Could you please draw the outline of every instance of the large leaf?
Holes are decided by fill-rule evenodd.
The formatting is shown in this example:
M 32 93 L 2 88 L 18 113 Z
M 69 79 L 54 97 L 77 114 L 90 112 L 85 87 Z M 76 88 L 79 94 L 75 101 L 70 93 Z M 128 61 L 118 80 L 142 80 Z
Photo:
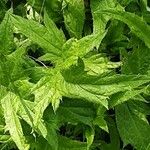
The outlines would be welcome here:
M 26 48 L 30 45 L 30 42 L 28 41 L 24 42 L 23 43 L 20 47 L 19 47 L 12 53 L 8 55 L 0 54 L 0 60 L 1 58 L 0 65 L 0 80 L 1 78 L 0 84 L 6 86 L 6 87 L 9 86 L 10 82 L 11 81 L 15 81 L 21 78 L 26 77 L 27 77 L 26 67 L 27 67 L 31 66 L 30 67 L 36 63 L 31 62 L 31 61 L 29 58 L 27 63 L 23 57 L 23 56 L 26 52 Z
M 137 41 L 139 46 L 137 47 L 139 48 L 134 48 L 133 51 L 128 53 L 124 51 L 125 52 L 122 52 L 123 61 L 122 72 L 126 74 L 147 74 L 150 69 L 150 57 L 149 48 L 148 48 L 144 45 Z
M 63 98 L 63 102 L 60 106 L 57 112 L 56 113 L 57 117 L 58 116 L 60 122 L 69 122 L 73 124 L 76 123 L 80 123 L 85 124 L 89 126 L 92 126 L 92 123 L 95 117 L 95 114 L 94 107 L 91 106 L 93 106 L 92 103 L 89 103 L 80 99 L 69 99 L 65 98 L 64 100 Z
M 94 33 L 99 33 L 103 34 L 105 31 L 106 25 L 108 21 L 111 17 L 108 16 L 104 14 L 99 14 L 98 11 L 113 8 L 118 9 L 117 6 L 117 1 L 115 0 L 91 0 L 91 6 L 93 17 Z
M 150 81 L 149 77 L 145 76 L 138 76 L 140 77 L 132 76 L 121 75 L 107 76 L 97 76 L 87 75 L 87 74 L 84 70 L 84 66 L 83 62 L 79 59 L 77 65 L 72 65 L 69 69 L 62 71 L 62 75 L 64 79 L 61 79 L 58 87 L 59 89 L 62 93 L 62 95 L 70 97 L 79 98 L 85 99 L 92 102 L 101 104 L 107 108 L 108 107 L 108 103 L 107 101 L 112 94 L 115 94 L 119 92 L 124 92 L 115 103 L 117 104 L 122 97 L 122 99 L 120 103 L 126 101 L 140 93 L 144 92 L 143 91 L 142 89 L 139 91 L 135 91 L 135 88 L 137 88 L 142 85 L 149 82 Z M 131 93 L 132 90 L 132 95 Z
M 28 123 L 34 130 L 35 131 L 40 135 L 44 137 L 48 142 L 52 149 L 57 150 L 58 145 L 58 141 L 57 136 L 56 129 L 50 124 L 47 125 L 42 119 L 38 121 L 38 126 L 36 126 L 34 127 L 33 123 L 32 123 L 30 118 L 29 117 L 28 113 L 27 113 L 22 105 L 20 105 L 19 113 L 18 111 L 20 117 Z M 27 107 L 28 105 L 30 116 L 31 114 L 32 118 L 36 118 L 34 117 L 36 116 L 33 111 L 34 105 L 34 103 L 32 102 L 26 102 Z
M 114 9 L 108 9 L 100 11 L 98 10 L 97 14 L 99 12 L 103 14 L 104 13 L 109 15 L 116 19 L 117 19 L 124 22 L 125 23 L 129 26 L 132 32 L 142 40 L 144 41 L 148 48 L 150 48 L 150 41 L 149 37 L 150 31 L 150 27 L 142 18 L 135 14 L 123 11 L 118 11 Z
M 4 111 L 4 115 L 6 124 L 6 127 L 9 132 L 11 136 L 11 137 L 16 144 L 20 150 L 27 150 L 29 149 L 29 145 L 27 144 L 24 136 L 23 133 L 20 121 L 17 115 L 17 111 L 14 109 L 14 105 L 17 105 L 17 101 L 19 101 L 19 98 L 15 95 L 13 93 L 9 92 L 1 101 Z
M 47 16 L 45 19 L 46 25 L 48 28 L 40 24 L 39 23 L 32 20 L 28 20 L 18 16 L 12 15 L 11 16 L 11 20 L 14 25 L 17 29 L 31 40 L 36 43 L 40 46 L 47 52 L 52 53 L 55 57 L 55 55 L 57 56 L 58 54 L 58 57 L 61 50 L 62 44 L 63 46 L 63 41 L 60 41 L 60 36 L 61 32 L 59 35 L 57 35 L 58 31 L 56 28 L 56 27 L 53 22 L 49 19 L 51 22 L 50 24 L 50 21 L 48 25 L 47 20 Z M 53 37 L 58 37 L 56 38 L 51 38 Z M 54 31 L 57 30 L 57 32 Z M 56 58 L 57 60 L 57 57 Z
M 34 109 L 35 116 L 34 121 L 34 125 L 37 126 L 38 126 L 39 122 L 40 122 L 45 109 L 47 108 L 50 103 L 52 103 L 52 105 L 55 112 L 59 106 L 60 100 L 61 100 L 61 96 L 58 90 L 54 88 L 51 88 L 48 83 L 47 85 L 45 85 L 41 87 L 35 91 L 34 92 L 35 97 L 34 106 L 35 104 Z
M 120 135 L 124 142 L 124 145 L 129 144 L 131 144 L 137 148 L 137 150 L 148 150 L 150 147 L 150 127 L 148 123 L 140 118 L 140 117 L 133 113 L 132 108 L 127 104 L 123 104 L 117 107 L 116 108 L 116 119 L 119 132 Z

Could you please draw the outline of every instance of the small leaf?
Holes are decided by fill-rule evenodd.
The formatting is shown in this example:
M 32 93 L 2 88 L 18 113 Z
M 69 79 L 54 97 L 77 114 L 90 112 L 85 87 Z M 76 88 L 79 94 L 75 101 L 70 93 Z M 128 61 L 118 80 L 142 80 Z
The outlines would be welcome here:
M 93 141 L 94 141 L 94 137 L 95 133 L 93 128 L 87 128 L 85 132 L 85 134 L 87 141 L 87 150 L 89 150 L 91 145 L 92 145 Z
M 112 150 L 112 149 L 116 150 L 120 150 L 120 139 L 117 129 L 116 125 L 114 121 L 111 117 L 107 117 L 107 120 L 106 118 L 109 130 L 110 139 L 110 143 L 105 143 L 105 142 L 100 145 L 100 148 L 103 150 Z
M 14 48 L 14 44 L 13 37 L 14 39 L 13 34 L 13 30 L 12 30 L 13 28 L 11 23 L 10 20 L 9 12 L 8 11 L 5 15 L 5 16 L 1 24 L 0 25 L 0 43 L 1 47 L 0 49 L 0 53 L 5 54 L 10 54 L 13 50 Z
M 106 108 L 100 105 L 99 107 L 98 105 L 97 112 L 96 116 L 94 120 L 94 125 L 98 125 L 99 127 L 100 128 L 107 132 L 108 132 L 108 126 L 106 120 L 104 119 L 105 115 L 104 112 L 105 114 Z
M 84 1 L 82 0 L 67 0 L 63 1 L 63 13 L 65 24 L 71 36 L 71 37 L 75 37 L 79 39 L 80 38 L 82 37 L 82 33 L 84 22 L 85 17 L 84 12 Z
M 85 143 L 74 140 L 72 140 L 68 138 L 61 136 L 59 136 L 59 146 L 58 150 L 87 150 L 87 144 Z

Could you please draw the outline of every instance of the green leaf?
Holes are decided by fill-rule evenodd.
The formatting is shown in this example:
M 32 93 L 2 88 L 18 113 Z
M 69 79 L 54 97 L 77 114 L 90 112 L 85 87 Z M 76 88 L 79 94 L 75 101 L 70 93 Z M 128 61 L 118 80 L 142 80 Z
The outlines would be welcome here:
M 43 122 L 45 121 L 41 119 L 40 121 L 39 119 L 38 126 L 35 128 L 34 128 L 30 118 L 29 117 L 29 116 L 25 110 L 24 109 L 22 105 L 21 105 L 18 114 L 19 112 L 20 117 L 28 123 L 33 129 L 34 130 L 40 135 L 41 135 L 47 140 L 49 144 L 52 148 L 52 149 L 57 150 L 58 144 L 58 142 L 56 130 L 57 129 L 53 128 L 51 124 L 47 125 L 47 123 Z M 33 117 L 31 118 L 35 118 L 35 114 L 33 112 L 34 107 L 34 103 L 32 102 L 27 101 L 26 104 L 28 106 L 30 115 Z
M 107 10 L 98 11 L 97 13 L 99 12 L 100 14 L 103 13 L 107 14 L 113 17 L 114 18 L 124 22 L 125 23 L 129 26 L 132 32 L 142 40 L 143 40 L 148 48 L 150 48 L 150 40 L 149 36 L 150 32 L 150 27 L 142 18 L 135 14 L 123 11 L 118 11 L 114 9 L 107 9 L 109 10 L 105 9 Z
M 78 51 L 80 55 L 78 55 L 79 57 L 86 56 L 84 55 L 91 51 L 94 49 L 92 48 L 98 48 L 99 43 L 100 44 L 104 37 L 106 33 L 105 31 L 102 35 L 101 33 L 93 34 L 89 35 L 84 37 L 78 41 L 78 46 L 79 44 Z
M 60 100 L 61 100 L 61 96 L 58 90 L 53 88 L 51 88 L 49 84 L 47 84 L 43 86 L 33 92 L 35 96 L 34 105 L 34 111 L 35 115 L 34 120 L 34 125 L 37 126 L 38 126 L 40 120 L 41 121 L 43 114 L 45 110 L 49 105 L 51 103 L 52 103 L 53 109 L 55 112 L 59 106 Z
M 8 54 L 11 53 L 14 47 L 13 36 L 12 25 L 10 21 L 10 17 L 8 13 L 9 12 L 7 12 L 1 24 L 0 25 L 0 43 L 1 47 L 0 48 L 0 53 L 4 54 Z
M 74 140 L 72 140 L 68 138 L 61 136 L 59 136 L 59 146 L 58 150 L 87 150 L 87 144 L 85 143 Z
M 88 127 L 85 132 L 85 134 L 87 141 L 87 150 L 89 150 L 91 145 L 92 145 L 93 141 L 94 141 L 94 137 L 95 133 L 93 128 L 90 128 Z
M 9 71 L 10 69 L 10 73 L 9 73 L 11 77 L 9 78 L 13 81 L 14 81 L 24 78 L 28 78 L 27 75 L 26 67 L 27 67 L 31 66 L 30 67 L 35 65 L 35 63 L 29 59 L 28 58 L 28 62 L 26 61 L 27 59 L 23 56 L 26 54 L 27 48 L 31 43 L 30 41 L 26 40 L 27 41 L 23 41 L 20 46 L 16 48 L 16 50 L 6 57 L 8 62 L 7 64 L 6 62 L 6 67 L 7 65 L 10 66 Z
M 27 77 L 26 66 L 32 66 L 28 64 L 30 64 L 30 60 L 29 59 L 27 63 L 23 57 L 24 53 L 25 54 L 27 46 L 31 45 L 29 41 L 26 41 L 22 43 L 22 45 L 16 49 L 17 50 L 8 55 L 0 54 L 0 60 L 1 58 L 0 65 L 0 80 L 1 78 L 0 84 L 5 86 L 8 87 L 10 83 L 10 81 L 15 81 L 21 79 L 19 78 L 23 78 Z
M 98 11 L 112 8 L 115 9 L 121 9 L 117 7 L 117 1 L 115 0 L 91 0 L 91 6 L 93 17 L 94 33 L 97 33 L 95 34 L 99 33 L 104 34 L 107 22 L 108 22 L 111 17 L 106 15 L 107 14 L 99 14 Z
M 92 123 L 94 119 L 95 114 L 94 109 L 95 108 L 88 108 L 92 105 L 90 103 L 86 103 L 86 102 L 80 99 L 72 99 L 66 100 L 66 98 L 63 102 L 62 106 L 61 104 L 56 114 L 57 116 L 58 114 L 59 121 L 62 122 L 69 122 L 73 124 L 78 123 L 86 124 L 87 125 L 92 127 Z
M 131 107 L 127 104 L 123 104 L 116 107 L 116 119 L 117 125 L 119 132 L 119 133 L 121 137 L 124 142 L 124 145 L 131 144 L 138 150 L 148 150 L 150 145 L 150 128 L 149 124 L 145 121 L 143 120 L 132 111 L 132 107 Z
M 91 51 L 93 51 L 94 48 L 98 48 L 98 46 L 101 42 L 104 37 L 104 34 L 100 35 L 102 34 L 94 34 L 86 36 L 79 40 L 75 39 L 73 39 L 73 38 L 67 41 L 63 46 L 63 50 L 62 59 L 63 57 L 62 61 L 64 62 L 58 62 L 62 65 L 59 66 L 64 69 L 69 67 L 74 64 L 75 64 L 78 59 L 78 57 L 82 58 L 88 53 Z
M 111 117 L 107 117 L 106 121 L 107 120 L 108 127 L 109 129 L 110 139 L 110 143 L 109 144 L 104 142 L 100 147 L 102 150 L 112 150 L 112 149 L 116 150 L 120 150 L 120 138 L 119 140 L 120 136 L 119 138 L 119 133 L 118 133 L 116 125 L 114 121 Z
M 139 48 L 134 48 L 132 52 L 129 53 L 125 52 L 122 51 L 123 64 L 122 67 L 122 72 L 126 74 L 147 74 L 150 69 L 150 59 L 149 48 L 148 48 L 142 44 L 139 43 L 139 41 L 137 41 L 139 46 L 137 47 Z
M 85 64 L 85 71 L 89 72 L 88 73 L 88 74 L 93 75 L 99 75 L 105 73 L 114 71 L 111 69 L 118 68 L 121 64 L 121 62 L 113 62 L 109 61 L 107 57 L 103 54 L 92 53 L 88 55 L 83 58 L 83 60 Z
M 82 33 L 83 29 L 85 16 L 84 13 L 84 1 L 82 0 L 66 0 L 64 1 L 63 2 L 63 14 L 66 27 L 68 30 L 71 36 L 71 37 L 75 37 L 79 39 L 80 38 L 82 37 Z
M 37 125 L 38 127 L 39 121 L 41 121 L 45 108 L 46 109 L 50 103 L 51 95 L 52 97 L 52 91 L 51 93 L 50 89 L 45 86 L 42 87 L 38 89 L 39 90 L 34 91 L 35 98 L 34 103 L 34 112 L 35 116 L 34 119 L 34 124 L 36 127 Z
M 44 23 L 49 33 L 49 36 L 53 37 L 55 40 L 55 42 L 61 43 L 59 44 L 62 45 L 65 43 L 65 37 L 63 33 L 63 31 L 59 30 L 55 24 L 49 17 L 46 11 L 45 10 L 44 17 Z
M 23 18 L 19 16 L 11 15 L 11 20 L 14 25 L 19 31 L 20 32 L 26 36 L 31 40 L 36 43 L 40 46 L 47 52 L 51 53 L 55 56 L 59 56 L 61 50 L 62 44 L 63 42 L 59 40 L 59 41 L 54 38 L 50 38 L 53 37 L 59 37 L 59 35 L 56 35 L 56 34 L 53 30 L 54 27 L 55 30 L 56 26 L 51 22 L 51 26 L 53 26 L 53 28 L 48 28 L 48 29 L 44 26 L 32 20 L 28 20 Z M 56 57 L 55 57 L 56 59 L 58 58 Z
M 35 8 L 35 9 L 40 15 L 44 10 L 45 8 L 47 12 L 50 17 L 54 22 L 59 23 L 61 20 L 62 22 L 63 17 L 62 19 L 62 0 L 54 0 L 48 1 L 50 0 L 43 0 L 45 1 L 41 0 L 27 0 L 28 3 L 34 8 Z
M 115 94 L 112 96 L 109 105 L 110 103 L 110 107 L 114 107 L 115 106 L 123 103 L 129 100 L 134 100 L 135 96 L 140 95 L 138 94 L 145 93 L 143 92 L 147 89 L 142 89 L 138 90 L 133 90 L 125 92 L 122 92 Z M 143 100 L 144 99 L 140 99 L 138 100 L 145 101 L 145 99 Z
M 11 137 L 16 144 L 20 150 L 29 150 L 29 145 L 27 144 L 24 136 L 23 133 L 20 121 L 17 115 L 17 111 L 14 109 L 14 105 L 17 105 L 17 103 L 19 100 L 19 98 L 14 94 L 9 92 L 1 101 L 3 109 L 4 109 L 4 114 L 6 125 L 6 127 L 9 132 L 11 136 Z M 18 105 L 17 107 L 19 107 Z
M 139 92 L 138 90 L 134 92 L 135 88 L 137 88 L 142 85 L 149 82 L 150 81 L 149 77 L 145 76 L 134 76 L 116 75 L 108 77 L 102 76 L 95 76 L 87 75 L 84 71 L 81 63 L 78 63 L 78 66 L 75 65 L 70 67 L 70 69 L 64 70 L 62 74 L 64 78 L 60 83 L 60 91 L 62 91 L 62 95 L 69 97 L 76 98 L 81 98 L 99 104 L 101 104 L 107 108 L 108 103 L 107 101 L 113 93 L 114 94 L 120 92 L 125 92 L 125 95 L 121 95 L 116 103 L 119 103 L 120 98 L 124 99 L 121 102 L 126 101 L 140 93 L 143 92 L 142 88 Z M 132 94 L 130 91 L 134 91 Z
M 106 108 L 102 106 L 98 106 L 97 111 L 97 113 L 93 123 L 95 124 L 93 125 L 98 125 L 99 127 L 100 128 L 107 132 L 108 132 L 108 126 L 106 120 L 104 119 L 105 117 Z
M 60 91 L 61 91 L 63 96 L 66 96 L 72 98 L 78 98 L 87 100 L 87 101 L 103 105 L 104 106 L 107 108 L 108 108 L 108 101 L 107 103 L 108 96 L 102 95 L 98 94 L 100 93 L 95 93 L 94 89 L 93 91 L 91 91 L 87 88 L 85 87 L 88 86 L 88 82 L 87 85 L 78 84 L 74 84 L 66 82 L 63 81 L 61 85 L 60 83 Z
M 48 53 L 40 57 L 39 59 L 45 61 L 51 61 L 55 60 L 57 68 L 58 66 L 60 70 L 67 68 L 74 64 L 75 64 L 78 59 L 78 57 L 82 58 L 88 53 L 91 51 L 93 51 L 93 49 L 99 45 L 104 37 L 104 34 L 93 34 L 91 35 L 85 36 L 85 37 L 79 40 L 72 38 L 67 41 L 66 42 L 63 46 L 62 49 L 62 55 L 60 59 L 56 62 L 55 57 Z

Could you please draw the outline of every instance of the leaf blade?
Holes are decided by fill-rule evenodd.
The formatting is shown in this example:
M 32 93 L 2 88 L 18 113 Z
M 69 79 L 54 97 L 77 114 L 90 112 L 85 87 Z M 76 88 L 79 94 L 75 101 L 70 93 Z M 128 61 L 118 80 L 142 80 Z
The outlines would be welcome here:
M 17 96 L 12 94 L 13 93 L 8 93 L 1 101 L 4 111 L 5 120 L 8 131 L 9 130 L 11 137 L 16 144 L 20 150 L 29 150 L 29 145 L 26 143 L 25 138 L 23 134 L 23 133 L 22 129 L 21 124 L 17 115 L 13 107 L 13 106 L 15 102 L 11 102 L 13 101 L 17 101 L 18 99 L 18 97 Z

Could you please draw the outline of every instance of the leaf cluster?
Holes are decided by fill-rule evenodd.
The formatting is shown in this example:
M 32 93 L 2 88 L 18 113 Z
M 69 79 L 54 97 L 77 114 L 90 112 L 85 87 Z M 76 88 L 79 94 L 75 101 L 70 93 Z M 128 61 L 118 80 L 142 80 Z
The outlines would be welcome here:
M 10 2 L 6 0 L 0 1 L 0 150 L 8 150 L 15 149 L 24 150 L 127 150 L 131 149 L 144 150 L 150 150 L 150 128 L 149 123 L 150 107 L 149 103 L 150 89 L 150 19 L 150 10 L 148 1 L 144 0 L 53 0 L 30 0 L 18 2 Z

